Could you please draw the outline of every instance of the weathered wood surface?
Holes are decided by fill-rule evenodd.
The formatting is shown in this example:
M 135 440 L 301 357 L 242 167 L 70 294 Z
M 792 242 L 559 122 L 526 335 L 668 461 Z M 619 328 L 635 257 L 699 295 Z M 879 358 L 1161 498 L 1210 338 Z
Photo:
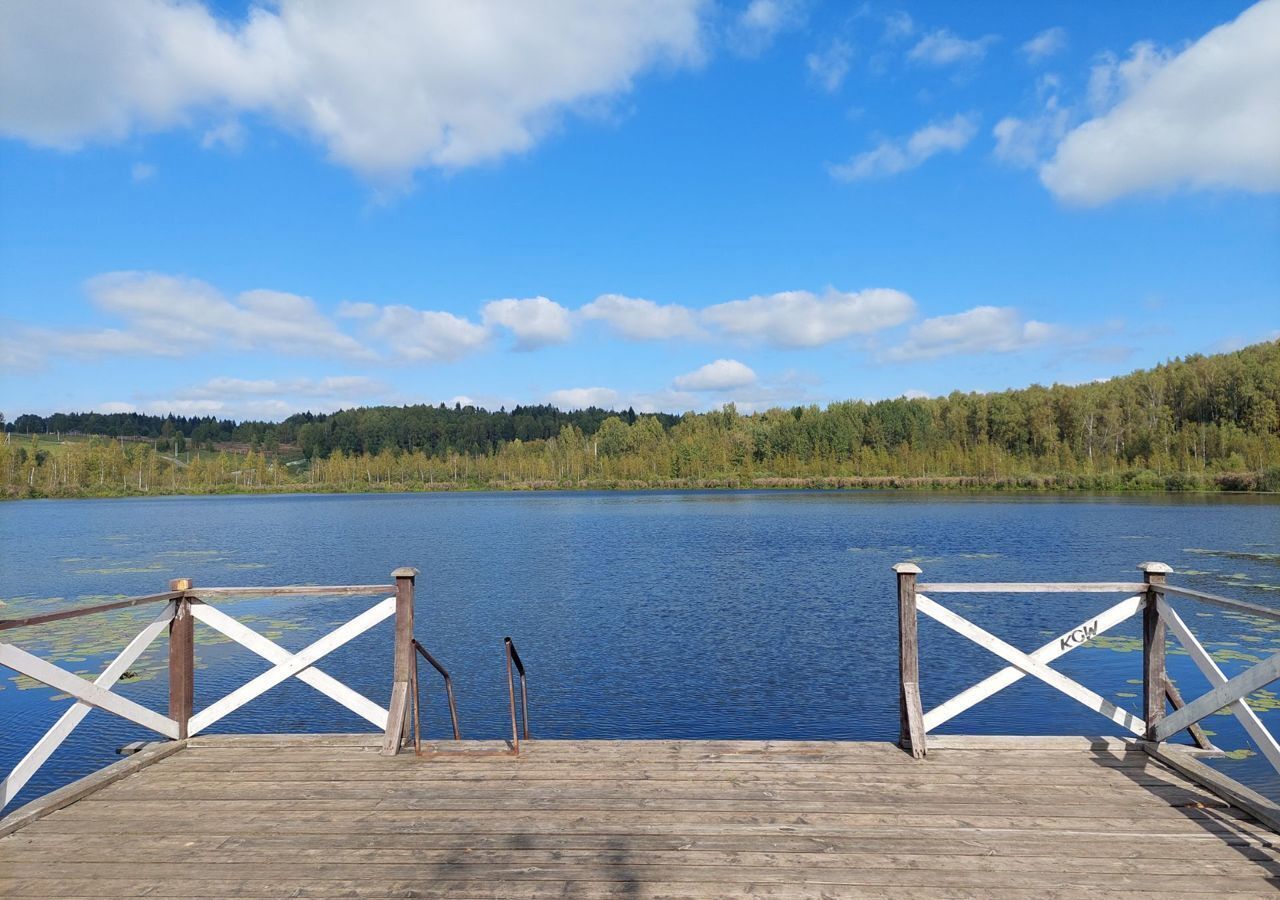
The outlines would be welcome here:
M 1018 583 L 990 583 L 968 582 L 960 583 L 922 582 L 917 585 L 919 592 L 942 593 L 1131 593 L 1146 591 L 1147 584 L 1136 582 Z
M 1162 595 L 1174 595 L 1188 598 L 1237 612 L 1241 612 L 1261 618 L 1275 620 L 1280 619 L 1280 610 L 1256 604 L 1224 597 L 1214 594 L 1165 583 L 1158 586 L 1158 592 Z
M 294 585 L 293 586 L 235 587 L 205 587 L 191 590 L 191 595 L 202 599 L 246 597 L 291 596 L 373 596 L 395 592 L 394 585 L 332 585 L 328 586 Z
M 1148 754 L 1139 741 L 1110 738 L 937 737 L 922 761 L 886 743 L 709 741 L 527 742 L 520 757 L 496 751 L 497 742 L 441 742 L 428 757 L 380 755 L 382 735 L 197 737 L 182 749 L 0 839 L 0 896 L 11 897 L 654 897 L 966 897 L 1273 896 L 1280 881 L 1280 850 L 1274 833 Z
M 923 594 L 917 593 L 915 598 L 917 610 L 981 646 L 1025 673 L 1037 678 L 1138 735 L 1144 734 L 1145 726 L 1140 719 L 1093 691 L 1046 665 L 947 608 L 942 606 Z
M 916 580 L 921 570 L 913 563 L 899 563 L 893 567 L 896 574 L 898 591 L 900 719 L 899 745 L 908 749 L 914 758 L 923 758 L 927 751 L 921 694 L 919 684 L 918 618 L 916 600 Z
M 0 808 L 6 806 L 93 708 L 82 701 L 77 701 L 55 723 L 0 783 Z M 175 605 L 171 602 L 165 610 L 133 639 L 93 682 L 99 688 L 109 691 L 167 625 L 175 612 Z
M 373 627 L 396 612 L 396 598 L 387 598 L 307 646 L 295 654 L 286 654 L 287 658 L 191 717 L 188 724 L 188 734 L 195 735 L 245 704 L 290 677 L 297 675 L 313 666 L 316 661 Z

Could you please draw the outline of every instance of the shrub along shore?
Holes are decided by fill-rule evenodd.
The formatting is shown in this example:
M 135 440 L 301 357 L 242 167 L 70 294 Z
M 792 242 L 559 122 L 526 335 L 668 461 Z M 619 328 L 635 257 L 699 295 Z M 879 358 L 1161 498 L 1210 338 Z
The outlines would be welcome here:
M 492 411 L 456 405 L 361 408 L 320 415 L 303 413 L 277 423 L 123 414 L 23 415 L 7 426 L 0 448 L 0 495 L 7 498 L 229 493 L 585 489 L 852 489 L 1086 491 L 1280 491 L 1280 342 L 1268 342 L 1223 355 L 1190 357 L 1101 382 L 874 402 L 853 401 L 742 414 L 732 403 L 710 412 L 679 416 L 593 409 L 564 412 L 548 406 Z

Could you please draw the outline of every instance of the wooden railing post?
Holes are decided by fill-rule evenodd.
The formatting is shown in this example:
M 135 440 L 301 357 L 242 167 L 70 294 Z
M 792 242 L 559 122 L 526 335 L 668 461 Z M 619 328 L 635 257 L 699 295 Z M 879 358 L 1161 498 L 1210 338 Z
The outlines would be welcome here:
M 393 680 L 388 719 L 382 750 L 382 755 L 397 755 L 409 723 L 408 715 L 413 677 L 414 655 L 414 610 L 415 580 L 419 570 L 411 567 L 401 567 L 392 572 L 396 589 L 395 636 Z
M 1146 590 L 1146 602 L 1143 613 L 1143 677 L 1145 736 L 1147 740 L 1156 740 L 1154 730 L 1165 716 L 1167 676 L 1166 667 L 1166 626 L 1159 612 L 1157 591 L 1150 587 Z M 1163 585 L 1172 569 L 1162 562 L 1144 562 L 1137 567 L 1144 573 L 1144 582 L 1150 585 Z
M 919 664 L 916 591 L 916 580 L 922 569 L 911 563 L 898 563 L 893 568 L 897 576 L 899 635 L 900 729 L 899 744 L 905 749 L 909 747 L 913 758 L 923 758 L 926 753 L 922 703 L 919 688 Z
M 185 596 L 176 601 L 176 614 L 169 624 L 168 666 L 169 670 L 169 717 L 177 722 L 179 740 L 188 737 L 188 723 L 193 712 L 194 692 L 194 620 L 190 611 L 190 599 Z M 169 580 L 169 591 L 189 591 L 194 583 L 187 578 Z

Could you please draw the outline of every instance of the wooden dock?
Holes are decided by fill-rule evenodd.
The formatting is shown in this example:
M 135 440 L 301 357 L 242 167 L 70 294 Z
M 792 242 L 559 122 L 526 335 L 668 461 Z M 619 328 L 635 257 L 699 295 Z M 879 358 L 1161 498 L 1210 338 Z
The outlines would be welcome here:
M 98 773 L 77 788 L 84 797 L 0 839 L 0 897 L 487 897 L 964 897 L 1275 896 L 1280 882 L 1280 837 L 1125 740 L 1076 738 L 932 738 L 927 759 L 919 760 L 888 742 L 529 741 L 515 757 L 504 742 L 452 742 L 424 745 L 424 753 L 383 756 L 378 735 L 287 736 L 193 737 L 179 750 L 166 743 L 117 765 L 133 773 Z
M 76 700 L 0 782 L 0 809 L 9 804 L 91 710 L 114 714 L 166 738 L 0 818 L 0 897 L 87 898 L 445 897 L 478 898 L 603 897 L 926 898 L 1275 896 L 1280 893 L 1280 805 L 1204 765 L 1195 753 L 1217 751 L 1197 723 L 1220 708 L 1230 708 L 1263 755 L 1280 770 L 1280 745 L 1244 698 L 1280 677 L 1280 652 L 1228 678 L 1171 603 L 1192 601 L 1278 621 L 1280 611 L 1168 584 L 1169 566 L 1144 562 L 1142 582 L 917 583 L 918 566 L 897 565 L 899 741 L 888 742 L 531 741 L 525 665 L 510 638 L 504 641 L 510 740 L 421 742 L 419 659 L 442 679 L 456 739 L 461 733 L 449 670 L 414 636 L 415 569 L 396 569 L 390 585 L 201 588 L 176 578 L 167 592 L 0 622 L 0 633 L 149 604 L 160 611 L 92 683 L 7 641 L 0 643 L 0 664 L 69 694 Z M 1025 677 L 1084 703 L 1125 737 L 940 737 L 935 729 Z M 929 596 L 953 593 L 1047 595 L 1062 593 L 1126 595 L 1085 621 L 1030 652 L 1018 649 Z M 372 733 L 340 735 L 217 735 L 210 732 L 223 718 L 292 677 L 369 722 Z M 281 647 L 213 604 L 245 596 L 377 596 L 390 595 L 297 652 Z M 1049 665 L 1114 626 L 1142 617 L 1142 710 L 1130 711 Z M 1007 666 L 927 710 L 920 691 L 919 616 L 925 616 L 996 654 Z M 394 616 L 395 653 L 385 708 L 319 668 L 327 654 Z M 195 623 L 228 637 L 267 660 L 271 667 L 202 709 L 194 709 Z M 114 689 L 135 658 L 168 631 L 168 715 L 143 706 Z M 1165 668 L 1168 639 L 1179 641 L 1211 687 L 1186 702 Z M 1200 750 L 1170 742 L 1185 731 Z

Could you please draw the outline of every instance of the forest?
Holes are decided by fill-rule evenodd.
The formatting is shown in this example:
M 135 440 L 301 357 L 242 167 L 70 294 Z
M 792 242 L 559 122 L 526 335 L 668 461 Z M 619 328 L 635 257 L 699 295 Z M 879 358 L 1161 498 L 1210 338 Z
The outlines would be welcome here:
M 961 488 L 1126 490 L 1280 490 L 1280 341 L 1211 356 L 1194 355 L 1100 382 L 915 399 L 859 400 L 742 414 L 731 404 L 712 412 L 650 415 L 595 409 L 565 412 L 546 405 L 494 411 L 456 405 L 357 408 L 329 414 L 300 413 L 278 423 L 132 414 L 60 413 L 45 417 L 24 414 L 5 424 L 0 463 L 5 498 L 223 492 L 686 487 Z

